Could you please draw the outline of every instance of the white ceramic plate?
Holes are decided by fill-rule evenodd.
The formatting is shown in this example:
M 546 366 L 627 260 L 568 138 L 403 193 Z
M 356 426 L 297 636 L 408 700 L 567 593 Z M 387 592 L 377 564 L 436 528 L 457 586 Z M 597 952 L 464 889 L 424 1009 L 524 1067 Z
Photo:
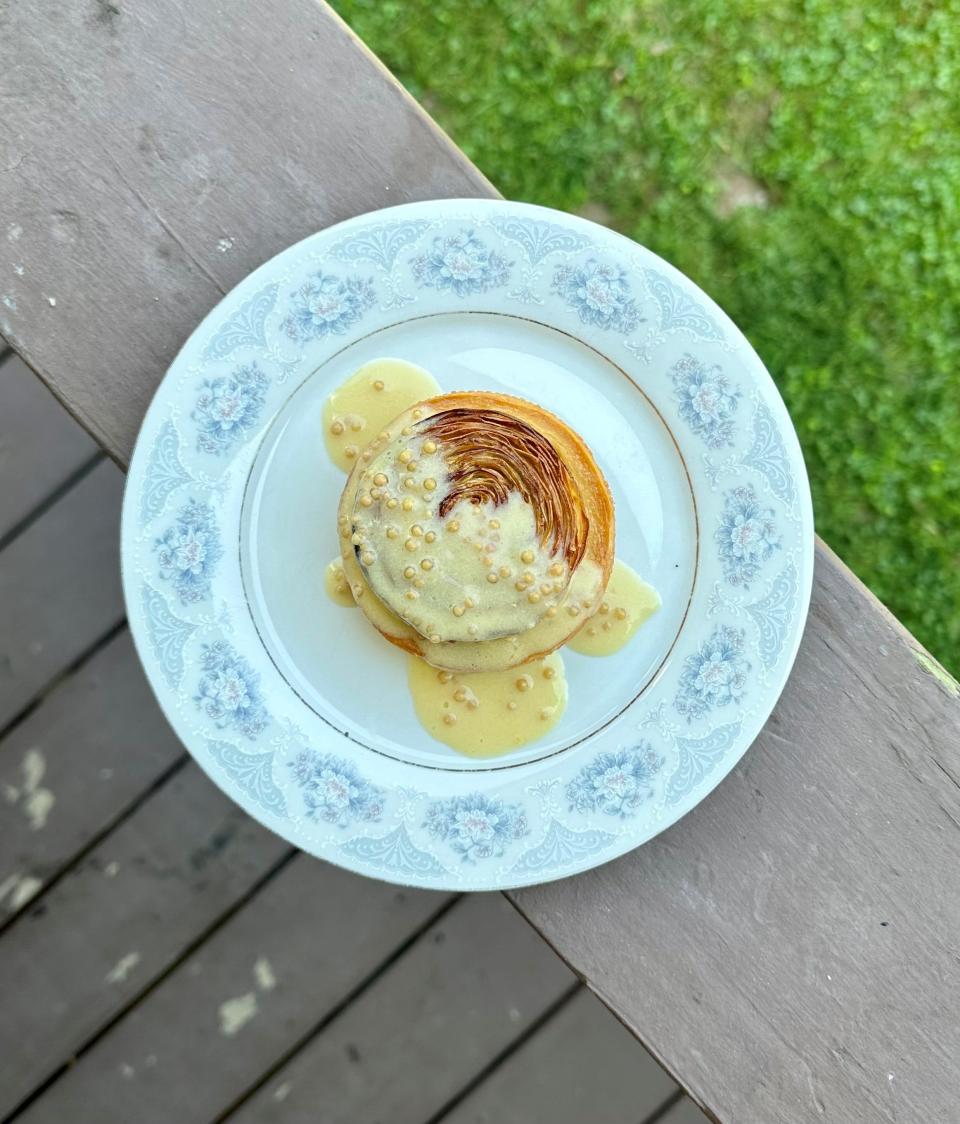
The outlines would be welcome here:
M 149 408 L 130 468 L 123 511 L 122 570 L 131 628 L 153 689 L 180 738 L 211 777 L 256 819 L 310 853 L 365 874 L 419 886 L 480 890 L 523 885 L 571 875 L 625 853 L 674 822 L 720 782 L 757 735 L 786 681 L 804 625 L 813 574 L 813 526 L 807 477 L 793 428 L 773 382 L 739 330 L 693 283 L 646 249 L 584 220 L 533 206 L 497 201 L 441 201 L 407 205 L 359 217 L 305 239 L 253 272 L 212 311 L 180 351 Z M 562 721 L 541 741 L 493 761 L 467 759 L 431 739 L 417 722 L 407 688 L 405 656 L 381 639 L 360 613 L 335 606 L 323 593 L 323 568 L 337 550 L 335 509 L 344 478 L 323 451 L 320 410 L 328 393 L 367 359 L 405 357 L 431 371 L 445 391 L 485 388 L 523 396 L 548 407 L 583 434 L 611 485 L 617 509 L 617 553 L 660 591 L 663 607 L 616 657 L 596 660 L 565 651 L 570 701 Z

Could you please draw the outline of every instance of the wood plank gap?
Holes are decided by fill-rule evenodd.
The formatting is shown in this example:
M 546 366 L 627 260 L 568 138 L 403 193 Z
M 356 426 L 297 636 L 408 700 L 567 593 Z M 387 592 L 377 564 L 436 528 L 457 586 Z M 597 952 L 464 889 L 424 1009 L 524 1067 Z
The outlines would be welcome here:
M 185 767 L 190 760 L 190 754 L 184 753 L 140 793 L 81 848 L 73 854 L 68 862 L 46 880 L 40 890 L 17 911 L 0 921 L 0 937 L 21 918 L 32 913 L 37 907 L 43 905 L 44 897 L 73 871 L 112 833 L 137 812 L 144 803 Z
M 102 452 L 98 451 L 82 464 L 65 480 L 48 494 L 44 499 L 25 515 L 0 538 L 0 551 L 2 551 L 47 512 L 106 458 Z
M 290 848 L 281 858 L 274 863 L 236 900 L 213 922 L 200 932 L 163 971 L 159 973 L 143 988 L 134 994 L 87 1040 L 75 1051 L 71 1057 L 52 1072 L 2 1120 L 0 1124 L 10 1124 L 60 1078 L 64 1072 L 85 1054 L 125 1016 L 198 950 L 212 935 L 232 918 L 259 893 L 261 889 L 299 853 L 296 848 Z
M 411 948 L 422 938 L 425 933 L 455 907 L 464 895 L 459 894 L 444 903 L 434 912 L 372 972 L 365 977 L 311 1029 L 293 1044 L 250 1086 L 214 1119 L 210 1124 L 221 1124 L 239 1109 L 318 1036 L 357 999 L 373 985 Z
M 531 1023 L 523 1032 L 501 1051 L 435 1113 L 424 1124 L 438 1124 L 503 1064 L 512 1054 L 524 1045 L 566 1007 L 584 987 L 578 979 L 535 1019 Z
M 687 1095 L 682 1088 L 678 1088 L 661 1106 L 643 1120 L 638 1124 L 658 1124 L 672 1109 L 677 1104 Z
M 35 694 L 0 730 L 0 743 L 36 711 L 49 694 L 74 674 L 90 659 L 115 639 L 126 626 L 126 618 L 121 618 L 68 665 L 62 669 Z
M 641 1034 L 599 989 L 593 986 L 591 982 L 557 946 L 543 930 L 527 915 L 514 898 L 513 891 L 504 891 L 503 897 L 530 926 L 534 929 L 544 942 L 563 963 L 574 972 L 587 988 L 607 1009 L 610 1013 L 652 1058 L 656 1063 L 679 1088 L 678 1100 L 684 1095 L 692 1095 L 684 1086 L 681 1076 L 670 1067 L 658 1052 L 647 1036 Z M 663 1106 L 665 1111 L 671 1106 Z M 651 1120 L 642 1124 L 652 1124 Z

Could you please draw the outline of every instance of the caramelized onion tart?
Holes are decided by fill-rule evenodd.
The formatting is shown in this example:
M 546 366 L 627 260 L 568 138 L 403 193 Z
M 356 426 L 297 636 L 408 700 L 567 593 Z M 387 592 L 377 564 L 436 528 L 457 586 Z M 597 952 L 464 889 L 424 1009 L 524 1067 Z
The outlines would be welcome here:
M 489 392 L 460 392 L 428 399 L 403 412 L 365 449 L 350 474 L 341 498 L 338 519 L 344 573 L 363 612 L 387 639 L 442 669 L 469 671 L 508 668 L 549 653 L 572 636 L 595 608 L 609 581 L 614 555 L 614 508 L 608 487 L 584 441 L 554 414 L 525 400 Z

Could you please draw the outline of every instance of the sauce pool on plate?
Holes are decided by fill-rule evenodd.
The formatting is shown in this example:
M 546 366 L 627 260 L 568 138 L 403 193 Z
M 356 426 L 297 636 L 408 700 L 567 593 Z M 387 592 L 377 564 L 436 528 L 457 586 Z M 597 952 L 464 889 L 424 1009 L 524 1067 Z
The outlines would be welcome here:
M 411 405 L 441 393 L 439 385 L 429 372 L 405 360 L 385 358 L 367 362 L 328 396 L 323 409 L 323 429 L 326 448 L 333 462 L 344 471 L 349 472 L 363 449 L 391 420 Z
M 640 627 L 661 605 L 660 597 L 654 588 L 647 583 L 626 563 L 617 559 L 601 603 L 596 612 L 567 644 L 572 651 L 589 656 L 610 656 L 621 650 L 629 641 Z
M 436 669 L 418 657 L 408 657 L 408 681 L 417 716 L 429 734 L 465 756 L 477 758 L 497 756 L 537 740 L 555 726 L 562 716 L 567 704 L 567 684 L 562 656 L 556 651 L 543 659 L 502 671 L 461 674 Z

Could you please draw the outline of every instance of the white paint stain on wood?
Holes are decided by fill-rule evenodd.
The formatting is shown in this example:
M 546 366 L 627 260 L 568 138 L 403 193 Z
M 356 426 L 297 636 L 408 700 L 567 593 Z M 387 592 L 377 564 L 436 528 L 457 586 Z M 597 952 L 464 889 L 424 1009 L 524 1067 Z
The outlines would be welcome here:
M 133 951 L 123 956 L 106 975 L 105 980 L 106 984 L 116 984 L 124 982 L 127 978 L 132 970 L 139 964 L 141 958 L 139 952 Z
M 17 303 L 14 297 L 10 295 L 3 295 L 2 302 L 10 311 L 16 311 L 17 307 Z
M 21 264 L 16 264 L 13 266 L 14 272 L 17 276 L 24 276 L 24 266 Z
M 41 880 L 32 876 L 15 873 L 5 879 L 0 885 L 0 902 L 9 899 L 7 905 L 11 911 L 16 911 L 26 904 L 36 895 L 43 885 Z
M 278 1102 L 282 1102 L 287 1098 L 293 1087 L 293 1083 L 286 1081 L 277 1086 L 273 1093 L 273 1099 Z
M 7 232 L 7 240 L 12 243 L 18 241 L 22 233 L 22 226 L 16 223 L 12 223 L 8 225 Z
M 128 1063 L 121 1063 L 119 1070 L 124 1079 L 131 1080 L 135 1075 L 135 1068 Z
M 264 991 L 268 991 L 273 990 L 276 985 L 276 977 L 273 971 L 272 966 L 266 957 L 260 956 L 256 961 L 253 968 L 254 976 L 258 987 Z
M 227 253 L 234 247 L 234 240 L 229 237 L 223 237 L 217 241 L 217 248 L 220 253 Z
M 36 831 L 42 830 L 45 826 L 50 813 L 55 803 L 55 798 L 52 792 L 46 788 L 40 788 L 28 795 L 24 804 L 24 809 L 30 823 L 31 830 Z
M 110 861 L 104 868 L 103 874 L 110 879 L 116 876 L 120 869 L 120 864 L 116 861 Z
M 3 793 L 9 803 L 18 803 L 22 799 L 24 812 L 28 819 L 32 830 L 38 831 L 43 829 L 56 802 L 56 798 L 51 790 L 40 785 L 47 769 L 45 758 L 40 748 L 32 747 L 25 754 L 21 764 L 22 784 L 20 788 L 7 784 Z
M 235 1035 L 257 1014 L 258 1008 L 257 998 L 255 992 L 250 992 L 226 1001 L 219 1007 L 219 1017 L 220 1031 L 224 1036 L 231 1037 Z
M 47 297 L 48 304 L 52 307 L 56 307 L 57 302 L 56 298 L 52 296 Z

